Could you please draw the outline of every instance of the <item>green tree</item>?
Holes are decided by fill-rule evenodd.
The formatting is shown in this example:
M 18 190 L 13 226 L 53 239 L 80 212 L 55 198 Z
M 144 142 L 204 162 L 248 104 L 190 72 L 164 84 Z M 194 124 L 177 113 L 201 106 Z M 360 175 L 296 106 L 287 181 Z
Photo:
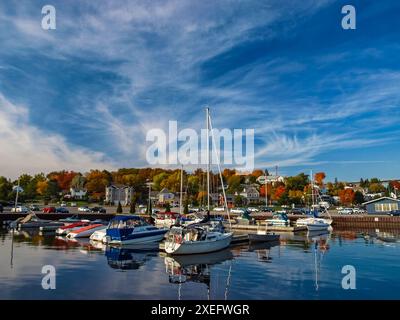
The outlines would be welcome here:
M 116 213 L 120 213 L 119 214 L 123 212 L 122 206 L 120 202 L 118 202 L 118 204 L 117 208 Z
M 85 177 L 81 176 L 83 175 L 79 173 L 80 174 L 75 175 L 71 182 L 71 187 L 79 190 L 83 189 L 86 182 L 86 181 Z
M 301 174 L 295 176 L 289 177 L 287 177 L 285 181 L 285 185 L 287 190 L 304 190 L 305 188 L 309 183 L 308 175 L 307 175 L 303 173 L 299 173 Z
M 239 207 L 244 205 L 244 198 L 242 196 L 238 195 L 234 197 L 234 202 L 235 206 Z
M 134 195 L 131 200 L 130 207 L 130 211 L 128 211 L 132 214 L 134 214 L 136 211 L 136 205 L 137 199 L 135 195 Z
M 186 197 L 184 204 L 183 212 L 184 214 L 188 214 L 189 212 L 188 200 Z
M 0 200 L 10 200 L 10 198 L 9 196 L 12 192 L 12 188 L 13 186 L 11 182 L 6 178 L 2 176 L 0 178 Z
M 166 212 L 170 212 L 171 210 L 170 204 L 168 202 L 165 206 L 165 210 Z
M 354 203 L 357 204 L 362 204 L 364 201 L 364 196 L 362 192 L 358 191 L 356 191 L 354 195 Z

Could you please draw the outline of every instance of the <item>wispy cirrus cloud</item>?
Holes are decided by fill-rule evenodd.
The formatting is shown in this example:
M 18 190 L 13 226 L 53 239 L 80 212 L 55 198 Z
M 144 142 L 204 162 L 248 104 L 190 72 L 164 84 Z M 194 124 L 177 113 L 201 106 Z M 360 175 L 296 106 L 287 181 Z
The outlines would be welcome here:
M 198 130 L 204 126 L 204 106 L 209 105 L 212 109 L 215 128 L 256 128 L 256 166 L 275 165 L 292 167 L 326 161 L 320 157 L 335 156 L 338 150 L 347 150 L 352 158 L 351 149 L 372 148 L 385 144 L 393 144 L 394 124 L 398 118 L 398 95 L 399 67 L 393 59 L 400 51 L 389 39 L 390 31 L 384 36 L 365 41 L 360 30 L 352 35 L 339 29 L 338 5 L 333 1 L 310 0 L 301 2 L 285 1 L 110 1 L 81 1 L 72 5 L 62 1 L 54 1 L 58 15 L 57 30 L 46 32 L 40 28 L 40 8 L 37 3 L 23 4 L 7 1 L 1 3 L 0 28 L 8 32 L 0 32 L 0 39 L 6 50 L 1 52 L 0 92 L 6 97 L 22 103 L 30 110 L 27 122 L 34 127 L 43 126 L 72 145 L 103 154 L 112 154 L 120 166 L 145 165 L 146 132 L 154 127 L 167 130 L 168 120 L 178 120 L 180 126 Z M 373 20 L 373 5 L 365 5 L 364 16 Z M 25 87 L 25 93 L 16 90 L 16 83 Z

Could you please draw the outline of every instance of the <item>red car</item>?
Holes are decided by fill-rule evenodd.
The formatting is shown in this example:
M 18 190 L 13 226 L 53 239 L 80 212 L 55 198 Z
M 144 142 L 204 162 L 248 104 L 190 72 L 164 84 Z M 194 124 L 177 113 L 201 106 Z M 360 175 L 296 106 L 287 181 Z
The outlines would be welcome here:
M 54 207 L 46 207 L 41 211 L 44 213 L 56 213 L 56 208 Z

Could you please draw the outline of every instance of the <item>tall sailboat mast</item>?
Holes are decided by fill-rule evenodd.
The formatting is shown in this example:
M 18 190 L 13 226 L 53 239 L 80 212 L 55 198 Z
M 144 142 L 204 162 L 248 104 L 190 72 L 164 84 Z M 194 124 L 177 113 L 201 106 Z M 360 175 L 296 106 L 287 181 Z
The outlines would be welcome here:
M 180 214 L 181 216 L 183 212 L 182 211 L 182 206 L 183 190 L 183 164 L 181 167 L 180 178 L 181 182 L 180 180 L 180 210 L 179 208 L 180 212 Z
M 209 109 L 207 106 L 206 111 L 206 121 L 207 141 L 206 157 L 207 165 L 207 170 L 206 168 L 207 174 L 207 207 L 208 213 L 210 210 L 210 161 L 209 142 L 210 133 L 209 135 L 210 126 Z
M 223 193 L 224 203 L 224 204 L 228 217 L 230 228 L 231 230 L 231 225 L 230 214 L 229 209 L 227 203 L 227 199 L 225 190 L 223 180 L 220 162 L 219 155 L 217 149 L 217 147 L 213 130 L 209 108 L 207 108 L 208 122 L 209 129 L 211 130 L 212 145 L 214 148 L 215 153 L 217 162 L 218 170 L 220 178 Z M 209 183 L 208 185 L 208 192 L 209 190 Z M 208 194 L 208 199 L 209 197 L 209 192 Z M 209 153 L 208 156 L 209 158 Z

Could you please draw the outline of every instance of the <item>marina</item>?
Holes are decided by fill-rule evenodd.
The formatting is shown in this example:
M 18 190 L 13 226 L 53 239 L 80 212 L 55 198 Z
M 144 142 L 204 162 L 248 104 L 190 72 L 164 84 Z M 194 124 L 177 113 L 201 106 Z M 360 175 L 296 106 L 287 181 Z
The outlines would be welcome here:
M 171 256 L 159 250 L 158 245 L 111 247 L 88 239 L 67 239 L 48 232 L 42 235 L 34 229 L 17 230 L 13 233 L 3 228 L 0 232 L 0 264 L 2 289 L 0 293 L 0 299 L 61 299 L 205 299 L 393 299 L 399 299 L 398 285 L 400 281 L 398 270 L 398 260 L 400 256 L 400 232 L 395 230 L 382 231 L 366 230 L 355 231 L 335 230 L 331 233 L 308 232 L 282 233 L 279 241 L 249 244 L 247 233 L 235 234 L 229 248 L 212 253 L 184 256 Z M 57 269 L 57 290 L 43 290 L 40 285 L 42 277 L 41 268 L 48 263 Z M 341 283 L 342 278 L 341 267 L 348 264 L 355 265 L 357 272 L 357 290 L 343 290 Z M 23 277 L 24 281 L 14 281 Z

